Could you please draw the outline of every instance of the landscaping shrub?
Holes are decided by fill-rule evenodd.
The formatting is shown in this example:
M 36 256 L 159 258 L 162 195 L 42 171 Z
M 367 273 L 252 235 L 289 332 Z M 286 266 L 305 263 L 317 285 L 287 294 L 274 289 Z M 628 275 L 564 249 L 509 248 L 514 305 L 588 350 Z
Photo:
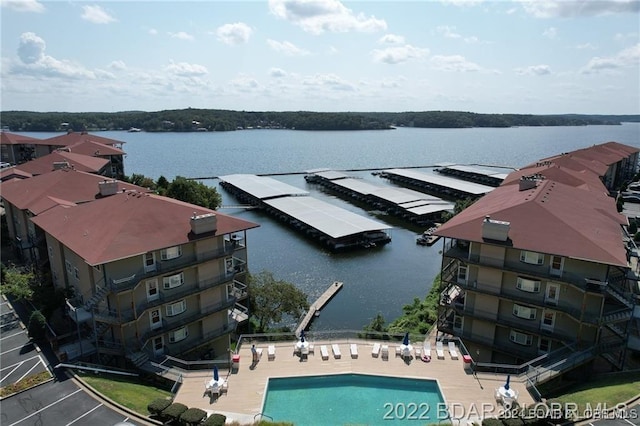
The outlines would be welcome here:
M 179 418 L 181 423 L 187 425 L 192 426 L 199 425 L 201 421 L 205 419 L 207 415 L 206 411 L 198 408 L 189 408 L 181 414 Z
M 227 417 L 221 414 L 215 413 L 211 415 L 201 424 L 204 426 L 224 426 Z
M 148 404 L 147 409 L 151 415 L 160 415 L 165 409 L 171 405 L 172 401 L 166 398 L 159 398 L 154 400 Z
M 179 403 L 173 403 L 162 411 L 161 415 L 163 419 L 170 421 L 177 421 L 180 417 L 188 408 L 186 405 Z
M 31 313 L 29 320 L 28 329 L 28 333 L 29 337 L 35 340 L 41 340 L 45 335 L 45 331 L 46 320 L 43 314 L 38 310 L 36 310 Z
M 503 424 L 501 420 L 494 418 L 486 418 L 482 420 L 482 426 L 503 426 Z

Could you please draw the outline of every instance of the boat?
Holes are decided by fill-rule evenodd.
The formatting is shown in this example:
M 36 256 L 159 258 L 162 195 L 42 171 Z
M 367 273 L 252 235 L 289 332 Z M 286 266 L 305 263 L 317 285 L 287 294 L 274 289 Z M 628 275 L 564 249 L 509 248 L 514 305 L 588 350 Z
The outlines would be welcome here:
M 142 130 L 140 128 L 132 127 L 127 131 L 130 132 L 141 132 Z
M 435 242 L 439 240 L 440 236 L 432 234 L 438 229 L 441 224 L 436 224 L 432 227 L 425 231 L 415 240 L 418 245 L 423 245 L 430 246 L 434 244 Z

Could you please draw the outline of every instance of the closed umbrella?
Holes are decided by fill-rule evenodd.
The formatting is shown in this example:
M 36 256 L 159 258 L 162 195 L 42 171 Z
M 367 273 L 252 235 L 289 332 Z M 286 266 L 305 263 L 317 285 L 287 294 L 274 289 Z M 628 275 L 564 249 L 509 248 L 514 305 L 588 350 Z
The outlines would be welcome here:
M 215 366 L 213 368 L 213 378 L 216 383 L 219 379 L 219 375 L 218 368 L 219 367 Z
M 301 330 L 300 335 L 300 341 L 302 342 L 306 341 L 305 340 L 304 330 Z
M 510 386 L 509 383 L 510 385 L 510 375 L 508 375 L 506 381 L 505 385 L 504 386 L 505 390 L 509 390 Z
M 410 333 L 406 332 L 402 342 L 403 345 L 408 346 L 409 344 L 409 334 Z

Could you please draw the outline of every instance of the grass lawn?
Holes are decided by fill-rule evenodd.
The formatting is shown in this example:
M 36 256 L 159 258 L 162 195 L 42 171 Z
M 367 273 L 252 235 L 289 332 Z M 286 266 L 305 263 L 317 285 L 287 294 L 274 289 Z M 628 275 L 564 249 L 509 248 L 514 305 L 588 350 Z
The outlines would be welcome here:
M 600 407 L 609 409 L 613 408 L 618 404 L 623 403 L 632 398 L 640 394 L 640 373 L 629 373 L 586 382 L 572 387 L 565 390 L 563 394 L 552 398 L 555 401 L 562 403 L 574 403 L 578 405 L 578 411 L 582 413 L 588 404 L 592 409 L 600 405 Z
M 165 390 L 145 384 L 133 382 L 130 377 L 122 377 L 104 374 L 100 375 L 96 375 L 85 373 L 77 373 L 85 383 L 112 400 L 144 416 L 148 416 L 147 406 L 152 401 L 159 398 L 171 397 L 171 393 Z

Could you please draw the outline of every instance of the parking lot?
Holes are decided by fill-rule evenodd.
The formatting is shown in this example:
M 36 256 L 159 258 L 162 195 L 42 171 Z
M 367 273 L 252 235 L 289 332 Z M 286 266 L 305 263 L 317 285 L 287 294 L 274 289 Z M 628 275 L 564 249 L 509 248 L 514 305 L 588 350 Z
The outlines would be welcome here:
M 57 360 L 51 351 L 46 348 L 41 352 L 35 343 L 30 341 L 27 332 L 11 304 L 3 297 L 0 302 L 0 386 L 6 386 L 31 375 L 46 371 L 50 372 L 52 380 L 48 382 L 0 400 L 0 422 L 3 426 L 26 425 L 78 425 L 89 424 L 99 426 L 112 426 L 122 422 L 134 425 L 146 424 L 138 420 L 132 421 L 127 414 L 103 401 L 96 398 L 91 393 L 86 391 L 59 369 L 54 370 Z

